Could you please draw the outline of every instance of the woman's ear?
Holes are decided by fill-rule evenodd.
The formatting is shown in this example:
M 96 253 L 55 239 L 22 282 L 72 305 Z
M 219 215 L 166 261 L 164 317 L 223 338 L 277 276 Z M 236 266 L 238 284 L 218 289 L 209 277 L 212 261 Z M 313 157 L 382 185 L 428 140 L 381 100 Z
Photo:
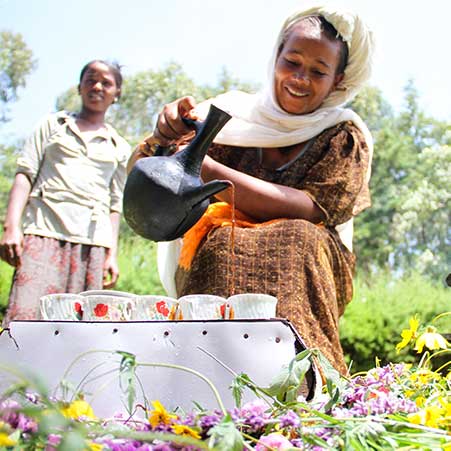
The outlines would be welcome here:
M 340 74 L 335 75 L 335 77 L 333 85 L 332 90 L 336 90 L 340 83 L 343 81 L 344 77 L 344 73 L 340 73 Z M 340 90 L 340 88 L 337 89 Z

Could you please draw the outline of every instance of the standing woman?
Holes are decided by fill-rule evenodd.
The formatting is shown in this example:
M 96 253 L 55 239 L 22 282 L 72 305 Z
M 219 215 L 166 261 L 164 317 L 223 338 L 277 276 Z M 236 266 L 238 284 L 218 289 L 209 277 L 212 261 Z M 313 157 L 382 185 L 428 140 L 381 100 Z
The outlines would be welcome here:
M 328 6 L 314 4 L 294 13 L 284 23 L 273 50 L 267 86 L 256 96 L 239 92 L 229 92 L 198 106 L 192 97 L 185 97 L 165 106 L 159 117 L 155 131 L 135 152 L 130 162 L 152 152 L 155 143 L 165 145 L 182 143 L 193 134 L 181 117 L 204 118 L 210 102 L 232 114 L 232 118 L 216 137 L 202 165 L 202 177 L 205 182 L 215 179 L 229 179 L 235 185 L 235 204 L 237 209 L 233 256 L 231 250 L 231 190 L 215 195 L 221 202 L 211 204 L 204 216 L 184 237 L 175 279 L 167 269 L 175 266 L 159 254 L 162 280 L 169 294 L 209 293 L 225 296 L 235 293 L 256 292 L 272 294 L 278 298 L 277 315 L 290 319 L 309 347 L 319 348 L 339 371 L 347 372 L 339 337 L 338 322 L 352 296 L 352 278 L 356 259 L 352 251 L 352 218 L 370 205 L 368 185 L 372 150 L 372 140 L 369 131 L 358 115 L 343 106 L 355 96 L 370 76 L 373 44 L 372 35 L 358 15 Z
M 117 246 L 126 163 L 129 156 L 129 145 L 112 127 L 104 122 L 107 109 L 120 98 L 122 79 L 119 66 L 99 60 L 94 60 L 85 65 L 81 72 L 78 90 L 82 103 L 81 111 L 77 114 L 61 111 L 45 117 L 33 134 L 26 142 L 17 162 L 17 171 L 10 193 L 3 233 L 0 243 L 0 258 L 16 268 L 14 275 L 5 322 L 17 319 L 37 319 L 39 314 L 39 298 L 46 294 L 61 292 L 77 293 L 86 290 L 113 287 L 118 279 Z

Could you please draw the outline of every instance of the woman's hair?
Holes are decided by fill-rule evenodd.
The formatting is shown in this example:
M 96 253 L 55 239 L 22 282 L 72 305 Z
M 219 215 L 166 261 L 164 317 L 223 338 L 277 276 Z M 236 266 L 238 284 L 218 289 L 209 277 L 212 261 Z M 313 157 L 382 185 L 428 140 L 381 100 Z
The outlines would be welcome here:
M 112 63 L 102 60 L 93 60 L 89 62 L 82 68 L 80 75 L 80 84 L 82 80 L 84 75 L 90 66 L 91 65 L 95 63 L 101 63 L 107 66 L 114 76 L 117 87 L 118 88 L 120 89 L 122 85 L 123 79 L 121 72 L 121 66 L 116 62 L 110 62 Z
M 344 71 L 348 62 L 349 51 L 347 43 L 343 39 L 342 37 L 331 23 L 326 20 L 323 16 L 306 16 L 290 25 L 283 33 L 281 42 L 278 51 L 278 55 L 279 55 L 288 39 L 293 28 L 302 22 L 307 22 L 312 25 L 319 27 L 321 32 L 324 33 L 325 37 L 331 41 L 340 43 L 340 51 L 339 60 L 336 73 L 339 74 L 344 73 Z

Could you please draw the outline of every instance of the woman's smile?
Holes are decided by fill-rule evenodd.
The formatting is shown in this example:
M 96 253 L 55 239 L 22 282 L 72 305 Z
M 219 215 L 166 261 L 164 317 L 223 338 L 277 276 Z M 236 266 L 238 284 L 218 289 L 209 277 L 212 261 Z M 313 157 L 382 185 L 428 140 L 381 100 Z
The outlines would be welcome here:
M 294 89 L 287 85 L 285 89 L 292 95 L 296 97 L 304 97 L 308 96 L 308 93 L 307 93 L 300 91 Z

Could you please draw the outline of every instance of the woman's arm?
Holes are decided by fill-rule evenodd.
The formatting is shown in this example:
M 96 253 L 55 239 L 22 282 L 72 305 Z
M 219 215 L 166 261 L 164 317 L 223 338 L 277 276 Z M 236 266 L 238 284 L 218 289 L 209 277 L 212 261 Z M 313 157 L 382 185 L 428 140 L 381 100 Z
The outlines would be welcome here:
M 112 243 L 111 247 L 106 250 L 105 259 L 103 269 L 103 288 L 111 288 L 115 286 L 119 277 L 119 268 L 117 260 L 117 256 L 118 240 L 120 225 L 120 213 L 112 211 L 110 214 L 110 219 L 112 227 Z
M 319 223 L 325 219 L 323 212 L 307 194 L 301 190 L 265 181 L 230 168 L 216 161 L 207 155 L 202 165 L 202 179 L 206 182 L 216 179 L 231 181 L 235 187 L 235 205 L 238 210 L 260 221 L 264 221 L 279 218 L 304 219 L 314 223 Z M 215 195 L 221 200 L 232 203 L 231 190 L 225 190 Z
M 15 177 L 10 193 L 4 225 L 4 230 L 2 238 L 0 240 L 0 258 L 15 267 L 20 266 L 23 247 L 23 235 L 21 225 L 22 215 L 26 205 L 32 186 L 28 177 L 22 173 L 18 173 Z

